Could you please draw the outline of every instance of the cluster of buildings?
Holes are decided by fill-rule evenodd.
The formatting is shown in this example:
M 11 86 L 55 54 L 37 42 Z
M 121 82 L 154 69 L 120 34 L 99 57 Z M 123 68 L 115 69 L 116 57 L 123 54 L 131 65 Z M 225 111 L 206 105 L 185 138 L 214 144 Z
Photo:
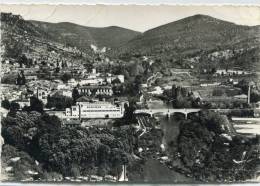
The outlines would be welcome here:
M 58 115 L 67 120 L 73 119 L 75 120 L 87 118 L 122 118 L 125 110 L 124 107 L 125 102 L 119 102 L 97 101 L 99 100 L 92 101 L 87 98 L 95 99 L 96 96 L 106 96 L 111 97 L 113 94 L 113 86 L 118 85 L 124 82 L 124 75 L 113 75 L 109 73 L 98 73 L 95 68 L 89 73 L 81 68 L 81 72 L 84 78 L 77 78 L 77 80 L 73 78 L 69 80 L 65 83 L 59 79 L 48 80 L 46 79 L 42 80 L 38 78 L 35 74 L 36 71 L 31 68 L 9 65 L 17 70 L 18 73 L 21 68 L 26 76 L 26 85 L 18 87 L 16 85 L 6 84 L 6 91 L 2 95 L 2 100 L 7 99 L 10 101 L 18 103 L 21 109 L 26 106 L 30 106 L 30 98 L 33 96 L 38 98 L 45 106 L 48 101 L 48 96 L 60 95 L 72 98 L 72 90 L 76 87 L 81 97 L 77 101 L 75 105 L 70 108 L 66 108 L 62 115 Z M 11 93 L 16 95 L 8 95 Z M 40 68 L 35 68 L 38 70 Z M 61 64 L 58 65 L 61 67 Z
M 247 75 L 251 73 L 248 72 L 243 70 L 229 69 L 225 70 L 227 69 L 218 69 L 217 71 L 216 69 L 215 76 L 224 76 L 222 75 L 227 76 L 242 75 Z
M 83 86 L 79 87 L 79 94 L 88 96 L 92 96 L 95 95 L 95 96 L 100 95 L 112 96 L 113 95 L 113 91 L 111 86 L 100 86 L 95 85 L 91 86 Z
M 8 99 L 9 101 L 17 103 L 22 110 L 23 107 L 30 106 L 30 98 L 34 96 L 37 97 L 45 106 L 47 103 L 47 97 L 50 93 L 47 89 L 37 88 L 33 89 L 35 90 L 29 91 L 20 91 L 13 99 L 9 99 L 3 96 L 6 96 L 4 95 L 3 94 L 2 100 L 4 99 Z
M 77 80 L 73 78 L 68 81 L 68 83 L 70 86 L 74 86 L 81 85 L 79 86 L 88 85 L 104 85 L 111 84 L 116 81 L 116 82 L 123 83 L 124 83 L 124 75 L 113 75 L 109 73 L 98 73 L 97 74 L 96 69 L 92 69 L 92 72 L 90 73 L 84 72 L 86 73 L 82 74 L 83 77 Z

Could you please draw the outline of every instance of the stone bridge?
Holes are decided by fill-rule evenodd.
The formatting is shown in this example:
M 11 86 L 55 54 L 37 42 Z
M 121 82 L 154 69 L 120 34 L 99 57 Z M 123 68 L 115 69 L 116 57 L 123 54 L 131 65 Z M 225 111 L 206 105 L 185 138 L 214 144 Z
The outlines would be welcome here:
M 175 113 L 181 113 L 185 115 L 185 119 L 189 118 L 188 117 L 188 114 L 193 113 L 199 112 L 202 109 L 190 108 L 184 109 L 186 108 L 178 109 L 171 109 L 164 108 L 160 109 L 139 109 L 135 110 L 134 114 L 149 114 L 151 117 L 155 115 L 153 114 L 163 114 L 167 116 L 167 117 L 171 117 L 169 116 Z

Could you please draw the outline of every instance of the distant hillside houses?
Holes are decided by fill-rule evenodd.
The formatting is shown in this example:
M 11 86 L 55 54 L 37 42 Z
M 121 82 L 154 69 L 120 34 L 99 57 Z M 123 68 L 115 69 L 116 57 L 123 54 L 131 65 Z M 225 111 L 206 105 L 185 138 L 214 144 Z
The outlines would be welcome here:
M 68 88 L 64 87 L 66 88 L 61 88 L 50 93 L 49 95 L 52 96 L 59 96 L 72 97 L 72 90 L 69 88 Z
M 233 56 L 234 54 L 235 53 L 231 50 L 227 50 L 223 51 L 217 51 L 212 53 L 208 55 L 208 59 L 209 57 L 212 61 L 213 60 L 216 58 L 225 57 L 223 58 L 227 59 Z
M 248 99 L 247 101 L 248 98 L 247 95 L 241 94 L 242 95 L 237 95 L 232 97 L 224 96 L 219 96 L 203 97 L 202 99 L 203 101 L 213 103 L 221 103 L 219 102 L 227 103 L 236 102 L 247 103 Z
M 216 87 L 220 85 L 222 83 L 217 82 L 213 82 L 211 83 L 201 83 L 200 86 L 203 87 L 207 87 L 211 86 L 212 87 Z
M 249 72 L 242 70 L 237 70 L 233 69 L 235 70 L 230 69 L 226 70 L 227 69 L 218 69 L 217 71 L 216 69 L 215 75 L 219 76 L 223 76 L 223 75 L 227 76 L 240 75 L 246 75 L 250 74 Z
M 10 101 L 14 101 L 15 100 L 20 99 L 20 98 L 22 94 L 25 90 L 25 89 L 26 88 L 22 87 L 18 90 L 15 86 L 7 85 L 2 84 L 1 87 L 1 98 L 2 100 L 6 99 Z
M 93 96 L 102 95 L 111 96 L 113 95 L 113 91 L 111 86 L 81 86 L 83 87 L 79 87 L 79 93 L 82 95 Z
M 115 75 L 108 73 L 98 73 L 97 74 L 96 69 L 93 69 L 91 73 L 86 73 L 84 76 L 84 78 L 81 78 L 77 80 L 73 78 L 68 81 L 68 85 L 72 86 L 76 86 L 78 85 L 82 86 L 87 85 L 103 85 L 117 83 L 124 83 L 125 79 L 124 80 L 124 75 Z
M 25 99 L 18 99 L 13 101 L 15 102 L 20 105 L 18 106 L 21 108 L 22 108 L 26 106 L 30 106 L 30 99 L 26 98 L 28 99 L 23 98 Z
M 34 94 L 39 100 L 43 102 L 43 104 L 47 104 L 47 96 L 51 93 L 47 90 L 49 89 L 42 89 L 38 88 L 34 90 Z

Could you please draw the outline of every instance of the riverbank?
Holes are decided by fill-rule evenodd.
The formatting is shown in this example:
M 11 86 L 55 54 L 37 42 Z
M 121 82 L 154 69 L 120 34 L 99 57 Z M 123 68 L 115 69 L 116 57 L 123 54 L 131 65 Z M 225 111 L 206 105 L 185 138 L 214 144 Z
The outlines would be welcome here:
M 232 121 L 231 121 L 237 133 L 241 134 L 252 135 L 260 135 L 260 118 L 246 118 L 236 117 L 232 117 Z
M 145 164 L 144 167 L 144 181 L 146 182 L 157 183 L 155 182 L 162 183 L 168 183 L 166 182 L 173 183 L 193 183 L 196 181 L 192 178 L 188 177 L 173 170 L 171 170 L 166 166 L 161 163 L 157 160 L 152 159 L 148 159 Z

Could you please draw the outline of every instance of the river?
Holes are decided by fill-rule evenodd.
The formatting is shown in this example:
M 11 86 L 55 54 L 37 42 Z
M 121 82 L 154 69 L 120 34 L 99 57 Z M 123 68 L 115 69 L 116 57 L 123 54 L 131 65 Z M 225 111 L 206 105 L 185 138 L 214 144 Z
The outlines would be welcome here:
M 144 177 L 145 181 L 150 182 L 167 182 L 190 183 L 196 181 L 184 175 L 169 169 L 168 167 L 162 164 L 157 160 L 153 160 L 151 159 L 146 162 L 144 170 Z M 162 115 L 155 115 L 156 119 L 159 121 L 161 129 L 163 130 L 164 136 L 162 142 L 167 150 L 167 144 L 171 144 L 170 152 L 174 151 L 178 150 L 173 148 L 177 145 L 177 138 L 179 134 L 179 129 L 180 121 L 172 117 L 168 118 Z M 260 118 L 256 119 L 248 118 L 242 118 L 241 121 L 238 117 L 238 119 L 230 121 L 230 122 L 234 127 L 237 133 L 247 135 L 253 135 L 260 134 Z M 168 106 L 164 103 L 156 101 L 158 102 L 152 102 L 148 103 L 148 107 L 153 109 L 168 108 Z
M 179 125 L 180 121 L 176 120 L 173 116 L 169 118 L 164 115 L 158 115 L 160 114 L 156 115 L 155 116 L 158 121 L 159 121 L 161 129 L 163 130 L 164 134 L 163 142 L 165 146 L 166 145 L 170 142 L 176 143 L 177 138 L 179 134 Z M 151 102 L 148 102 L 147 104 L 149 109 L 168 109 L 170 106 L 165 103 L 161 101 L 155 101 Z
M 161 182 L 182 183 L 193 183 L 196 181 L 192 178 L 188 177 L 185 175 L 170 169 L 165 165 L 159 162 L 161 161 L 153 159 L 148 159 L 145 164 L 144 169 L 144 181 L 147 182 Z M 159 121 L 161 129 L 163 130 L 164 135 L 162 141 L 162 142 L 165 146 L 167 149 L 167 144 L 171 143 L 171 152 L 173 149 L 174 151 L 173 146 L 177 145 L 177 138 L 179 134 L 179 125 L 180 121 L 178 121 L 172 117 L 168 118 L 164 115 L 155 115 L 156 119 Z M 154 101 L 156 102 L 149 102 L 148 105 L 149 108 L 157 109 L 164 108 L 169 108 L 167 107 L 169 106 L 164 103 L 159 101 Z
M 150 159 L 146 161 L 144 168 L 144 181 L 146 182 L 157 183 L 155 182 L 166 183 L 194 183 L 195 181 L 191 178 L 177 172 L 169 169 L 169 168 L 162 164 L 157 160 L 151 159 Z

